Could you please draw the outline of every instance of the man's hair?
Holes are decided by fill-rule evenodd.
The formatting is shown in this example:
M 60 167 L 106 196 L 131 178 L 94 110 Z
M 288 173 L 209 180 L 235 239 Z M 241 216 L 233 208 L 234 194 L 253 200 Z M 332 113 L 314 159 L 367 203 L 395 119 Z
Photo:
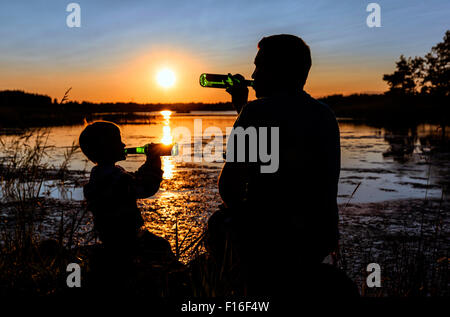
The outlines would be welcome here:
M 90 160 L 95 163 L 98 163 L 108 158 L 108 151 L 107 146 L 112 143 L 111 141 L 115 135 L 120 134 L 120 128 L 115 124 L 111 122 L 103 121 L 97 121 L 85 127 L 85 128 L 81 133 L 79 139 L 79 144 L 82 151 L 86 156 Z
M 270 68 L 290 81 L 298 81 L 303 86 L 305 83 L 312 63 L 311 60 L 311 54 L 309 46 L 299 37 L 287 34 L 280 34 L 262 38 L 258 44 L 258 48 L 264 52 L 264 64 Z

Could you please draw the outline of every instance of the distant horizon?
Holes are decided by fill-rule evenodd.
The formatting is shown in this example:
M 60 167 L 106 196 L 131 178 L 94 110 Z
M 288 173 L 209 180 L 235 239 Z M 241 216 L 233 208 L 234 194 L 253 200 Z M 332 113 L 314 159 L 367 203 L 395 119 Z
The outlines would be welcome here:
M 79 100 L 75 100 L 70 98 L 70 92 L 66 102 L 73 102 L 80 103 L 85 102 L 98 104 L 105 103 L 119 103 L 152 104 L 168 104 L 166 105 L 175 104 L 185 104 L 200 103 L 206 104 L 227 103 L 231 103 L 231 100 L 217 101 L 208 102 L 198 101 L 189 101 L 167 102 L 147 102 L 125 101 L 121 100 L 117 101 L 101 101 Z M 344 97 L 355 95 L 381 95 L 385 94 L 387 90 L 379 92 L 373 91 L 358 92 L 346 94 L 337 93 L 321 96 L 311 96 L 317 99 L 326 98 L 332 96 L 341 95 Z M 19 91 L 23 92 L 27 94 L 34 94 L 43 96 L 47 96 L 52 99 L 52 103 L 55 98 L 59 103 L 64 95 L 64 93 L 59 97 L 41 93 L 40 92 L 26 91 L 22 89 L 1 89 L 0 93 L 6 91 Z M 248 101 L 256 100 L 258 98 L 255 98 Z

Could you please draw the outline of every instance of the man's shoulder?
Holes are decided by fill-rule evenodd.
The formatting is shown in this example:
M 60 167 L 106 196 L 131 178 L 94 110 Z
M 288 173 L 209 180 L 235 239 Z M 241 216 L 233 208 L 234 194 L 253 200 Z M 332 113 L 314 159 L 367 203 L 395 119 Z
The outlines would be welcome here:
M 275 101 L 268 97 L 266 98 L 259 98 L 251 101 L 247 103 L 244 107 L 247 109 L 251 110 L 257 107 L 265 106 L 266 105 L 270 105 Z
M 323 102 L 318 100 L 314 98 L 305 91 L 301 91 L 297 93 L 292 95 L 282 95 L 269 97 L 259 98 L 251 101 L 247 103 L 246 107 L 252 108 L 258 106 L 270 105 L 277 104 L 281 102 L 287 103 L 304 104 L 312 104 L 319 105 L 322 107 L 329 108 L 329 106 Z
M 272 117 L 275 110 L 279 110 L 279 105 L 284 103 L 278 98 L 276 97 L 267 97 L 263 98 L 259 98 L 249 102 L 246 104 L 241 112 L 242 115 L 256 117 Z
M 258 114 L 262 115 L 265 113 L 270 116 L 275 116 L 280 115 L 286 118 L 294 118 L 298 119 L 303 114 L 305 118 L 317 115 L 322 117 L 326 116 L 331 118 L 335 118 L 333 110 L 326 104 L 314 98 L 307 93 L 303 91 L 295 95 L 277 96 L 257 99 L 248 103 L 243 110 L 248 115 Z
M 299 95 L 299 99 L 303 104 L 308 105 L 315 107 L 316 107 L 321 110 L 330 111 L 331 111 L 331 108 L 325 103 L 311 96 L 311 95 L 304 91 L 301 91 L 303 92 Z

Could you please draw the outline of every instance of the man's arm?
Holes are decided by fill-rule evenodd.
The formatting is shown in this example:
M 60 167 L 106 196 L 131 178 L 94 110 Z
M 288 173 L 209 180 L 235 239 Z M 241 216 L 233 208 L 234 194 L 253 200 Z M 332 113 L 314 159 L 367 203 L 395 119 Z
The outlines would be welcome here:
M 233 161 L 229 162 L 226 162 L 223 167 L 218 181 L 219 193 L 226 206 L 231 207 L 238 205 L 248 198 L 248 185 L 255 177 L 259 170 L 257 162 L 240 162 Z M 234 125 L 234 128 L 241 127 L 245 129 L 252 126 L 255 126 L 255 122 L 253 122 L 254 113 L 249 109 L 251 105 L 250 104 L 243 107 Z M 233 151 L 236 156 L 238 150 L 236 142 L 234 142 L 235 149 L 230 149 L 228 148 L 231 144 L 229 139 L 227 146 L 227 151 Z M 248 142 L 245 142 L 245 151 L 248 155 L 249 150 L 249 146 Z
M 227 92 L 231 95 L 232 99 L 232 103 L 234 107 L 238 113 L 239 114 L 244 106 L 247 104 L 248 100 L 248 95 L 249 91 L 247 85 L 243 84 L 245 79 L 242 75 L 238 74 L 233 75 L 233 77 L 230 73 L 229 75 L 233 80 L 234 84 L 226 89 Z M 239 80 L 241 82 L 237 82 L 235 79 Z
M 230 208 L 234 206 L 238 205 L 243 202 L 246 198 L 247 190 L 246 186 L 248 181 L 245 175 L 246 170 L 243 163 L 232 163 L 228 162 L 225 163 L 219 176 L 218 185 L 219 189 L 219 193 L 222 199 L 226 206 Z

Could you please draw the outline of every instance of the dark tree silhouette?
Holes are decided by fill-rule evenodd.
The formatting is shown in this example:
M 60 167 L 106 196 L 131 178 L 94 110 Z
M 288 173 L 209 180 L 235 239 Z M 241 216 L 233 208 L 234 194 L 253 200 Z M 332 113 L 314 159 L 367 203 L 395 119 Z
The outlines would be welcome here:
M 450 30 L 447 30 L 444 37 L 444 41 L 432 47 L 431 52 L 426 54 L 424 58 L 420 57 L 411 58 L 401 55 L 399 61 L 396 62 L 396 71 L 391 74 L 383 74 L 383 80 L 387 82 L 389 86 L 389 93 L 394 94 L 409 95 L 419 93 L 440 96 L 448 96 L 450 91 Z
M 414 94 L 418 92 L 420 84 L 423 59 L 420 57 L 415 57 L 413 60 L 410 56 L 407 60 L 404 55 L 400 55 L 400 60 L 396 62 L 396 71 L 392 74 L 387 74 L 383 75 L 383 80 L 388 82 L 389 86 L 389 93 L 402 94 Z
M 425 56 L 425 67 L 424 71 L 425 75 L 423 79 L 424 90 L 429 93 L 442 96 L 449 96 L 450 92 L 450 30 L 447 31 L 444 37 L 444 41 L 433 47 L 430 53 Z
M 0 108 L 7 107 L 17 108 L 18 107 L 33 107 L 37 108 L 48 107 L 51 105 L 51 99 L 49 96 L 30 93 L 27 93 L 23 91 L 17 90 L 6 90 L 4 91 L 0 91 Z

